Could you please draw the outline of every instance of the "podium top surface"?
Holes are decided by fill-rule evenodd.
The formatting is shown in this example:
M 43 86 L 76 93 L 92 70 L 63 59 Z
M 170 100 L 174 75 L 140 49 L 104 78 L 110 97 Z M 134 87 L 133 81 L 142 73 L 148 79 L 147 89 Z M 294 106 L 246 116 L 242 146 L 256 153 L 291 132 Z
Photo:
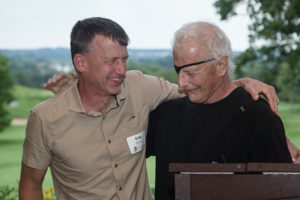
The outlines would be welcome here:
M 169 172 L 173 173 L 188 172 L 229 172 L 246 173 L 269 172 L 285 172 L 285 173 L 289 172 L 293 173 L 294 172 L 300 172 L 300 164 L 288 163 L 170 163 L 169 166 Z

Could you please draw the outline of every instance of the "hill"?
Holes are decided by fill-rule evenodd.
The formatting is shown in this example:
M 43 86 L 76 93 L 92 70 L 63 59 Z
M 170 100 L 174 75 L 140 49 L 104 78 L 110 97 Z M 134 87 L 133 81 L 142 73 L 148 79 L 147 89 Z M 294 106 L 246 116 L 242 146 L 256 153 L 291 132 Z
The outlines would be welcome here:
M 40 49 L 24 49 L 22 50 L 18 49 L 14 50 L 0 49 L 0 53 L 9 58 L 10 62 L 10 68 L 16 83 L 25 86 L 38 88 L 42 88 L 42 84 L 45 82 L 56 73 L 61 72 L 69 73 L 74 70 L 71 59 L 70 50 L 67 48 L 42 48 Z M 138 69 L 142 71 L 153 75 L 164 76 L 169 72 L 173 65 L 172 63 L 171 50 L 165 49 L 128 49 L 130 57 L 128 64 L 128 69 Z M 174 73 L 171 79 L 167 75 L 167 79 L 173 82 L 176 81 L 176 77 Z
M 69 73 L 74 70 L 73 67 L 69 48 L 42 48 L 40 49 L 16 49 L 14 50 L 0 49 L 0 53 L 9 58 L 10 62 L 10 68 L 16 83 L 25 86 L 38 88 L 42 88 L 42 83 L 46 82 L 51 77 L 56 73 L 61 72 Z M 173 61 L 171 49 L 128 49 L 128 50 L 130 57 L 128 63 L 128 70 L 137 69 L 149 74 L 163 77 L 171 82 L 177 82 L 177 76 L 173 69 Z M 237 55 L 241 52 L 235 52 L 234 55 Z

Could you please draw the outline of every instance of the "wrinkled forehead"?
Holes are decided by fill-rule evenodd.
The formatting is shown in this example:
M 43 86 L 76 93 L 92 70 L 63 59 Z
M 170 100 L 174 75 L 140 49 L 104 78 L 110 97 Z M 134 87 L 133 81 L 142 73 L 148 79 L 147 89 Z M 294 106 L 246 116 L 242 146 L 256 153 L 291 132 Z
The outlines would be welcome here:
M 201 43 L 193 41 L 186 41 L 188 42 L 183 42 L 175 48 L 173 50 L 174 65 L 175 64 L 179 66 L 179 65 L 183 65 L 188 63 L 195 62 L 200 61 L 198 60 L 208 59 L 208 58 L 210 54 L 208 51 L 208 50 L 207 46 Z

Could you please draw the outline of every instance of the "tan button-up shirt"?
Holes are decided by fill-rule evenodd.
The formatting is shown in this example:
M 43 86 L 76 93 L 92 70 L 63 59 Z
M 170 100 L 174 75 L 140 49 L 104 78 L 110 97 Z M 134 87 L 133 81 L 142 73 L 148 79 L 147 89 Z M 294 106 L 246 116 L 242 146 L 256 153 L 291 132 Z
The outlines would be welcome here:
M 31 112 L 28 121 L 23 150 L 23 161 L 27 166 L 38 169 L 45 169 L 50 165 L 57 199 L 89 199 L 93 200 L 98 199 L 147 200 L 152 198 L 147 176 L 145 156 L 145 133 L 147 129 L 149 112 L 154 109 L 163 101 L 179 97 L 177 86 L 152 76 L 145 75 L 138 71 L 129 71 L 120 92 L 110 104 L 105 114 L 97 112 L 86 112 L 81 102 L 76 84 L 59 94 L 35 107 Z

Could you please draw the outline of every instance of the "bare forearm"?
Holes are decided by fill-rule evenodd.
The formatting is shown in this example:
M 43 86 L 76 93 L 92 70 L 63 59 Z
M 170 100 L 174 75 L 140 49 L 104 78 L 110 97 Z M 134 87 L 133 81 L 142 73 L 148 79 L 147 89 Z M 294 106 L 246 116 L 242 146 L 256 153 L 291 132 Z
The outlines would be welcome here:
M 22 200 L 43 200 L 42 186 L 40 185 L 38 186 L 27 182 L 26 184 L 24 181 L 20 181 L 19 190 L 19 199 Z
M 44 177 L 46 173 L 47 169 L 44 170 L 36 169 L 29 167 L 22 162 L 21 174 L 20 178 L 19 191 L 19 196 L 20 200 L 42 200 L 43 198 L 42 185 Z

